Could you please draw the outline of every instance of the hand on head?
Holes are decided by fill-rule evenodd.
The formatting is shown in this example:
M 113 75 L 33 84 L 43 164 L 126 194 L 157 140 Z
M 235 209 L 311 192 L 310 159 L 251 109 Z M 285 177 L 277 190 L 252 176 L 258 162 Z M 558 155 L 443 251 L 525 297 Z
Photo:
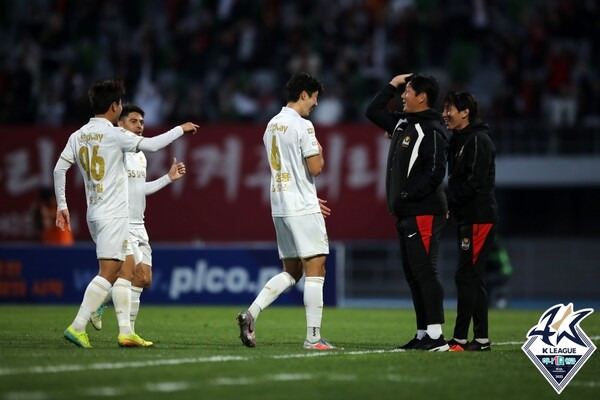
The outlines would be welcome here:
M 406 79 L 412 76 L 414 74 L 410 73 L 407 73 L 409 74 L 401 74 L 394 77 L 390 82 L 393 86 L 397 87 L 406 83 Z

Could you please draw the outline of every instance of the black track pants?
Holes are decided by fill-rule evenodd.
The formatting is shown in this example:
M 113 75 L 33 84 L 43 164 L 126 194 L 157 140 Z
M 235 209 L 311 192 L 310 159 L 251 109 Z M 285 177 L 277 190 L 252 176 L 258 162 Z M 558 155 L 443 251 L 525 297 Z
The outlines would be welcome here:
M 441 215 L 423 215 L 419 216 L 410 216 L 397 219 L 397 230 L 399 237 L 403 269 L 408 284 L 410 288 L 416 315 L 417 329 L 424 330 L 431 324 L 440 324 L 444 323 L 443 298 L 443 289 L 439 279 L 436 266 L 441 232 L 446 222 L 446 217 Z
M 458 226 L 458 242 L 459 258 L 455 278 L 457 290 L 457 315 L 454 332 L 454 339 L 468 339 L 469 326 L 472 318 L 473 324 L 474 338 L 488 338 L 488 301 L 485 286 L 485 269 L 487 260 L 493 245 L 496 230 L 494 224 L 471 224 Z

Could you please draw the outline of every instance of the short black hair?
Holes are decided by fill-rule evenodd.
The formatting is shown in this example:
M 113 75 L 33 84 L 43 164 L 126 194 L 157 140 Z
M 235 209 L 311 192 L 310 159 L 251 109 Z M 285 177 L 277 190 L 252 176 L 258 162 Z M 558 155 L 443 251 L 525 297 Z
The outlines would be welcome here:
M 458 111 L 463 111 L 467 109 L 469 110 L 468 118 L 470 123 L 477 118 L 478 112 L 478 104 L 472 94 L 464 91 L 462 92 L 450 91 L 445 95 L 443 102 L 444 108 L 451 105 L 455 106 Z
M 130 114 L 134 112 L 140 113 L 139 114 L 143 117 L 145 116 L 145 112 L 138 106 L 134 104 L 129 103 L 122 105 L 122 112 L 119 118 L 120 120 L 124 120 Z
M 323 84 L 315 77 L 309 73 L 303 72 L 298 72 L 292 76 L 286 85 L 287 95 L 287 102 L 293 102 L 297 101 L 300 97 L 302 91 L 306 91 L 310 97 L 316 91 L 320 96 L 324 91 Z
M 406 79 L 406 83 L 410 82 L 412 88 L 416 93 L 417 95 L 424 92 L 427 96 L 427 104 L 430 108 L 434 107 L 436 101 L 439 93 L 439 85 L 437 79 L 431 75 L 423 74 L 414 74 Z
M 94 115 L 104 114 L 108 111 L 112 103 L 117 102 L 118 104 L 125 93 L 125 88 L 123 80 L 120 78 L 114 78 L 95 82 L 88 91 L 88 95 L 91 107 Z

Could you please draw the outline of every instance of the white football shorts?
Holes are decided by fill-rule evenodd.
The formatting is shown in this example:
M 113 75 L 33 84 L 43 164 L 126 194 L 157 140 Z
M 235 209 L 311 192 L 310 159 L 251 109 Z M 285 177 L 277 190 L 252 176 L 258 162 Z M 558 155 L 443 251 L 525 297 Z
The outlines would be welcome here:
M 88 227 L 91 236 L 96 245 L 97 259 L 116 259 L 124 262 L 128 244 L 129 232 L 129 226 L 128 217 L 123 218 L 103 219 L 102 220 L 88 221 Z
M 280 259 L 297 258 L 307 258 L 323 254 L 329 254 L 329 250 L 328 239 L 324 219 L 322 213 L 315 213 L 306 215 L 282 217 L 273 217 L 277 240 L 278 250 Z
M 130 225 L 129 230 L 129 241 L 126 254 L 134 256 L 136 266 L 141 262 L 149 266 L 152 266 L 152 250 L 149 241 L 148 235 L 144 225 Z

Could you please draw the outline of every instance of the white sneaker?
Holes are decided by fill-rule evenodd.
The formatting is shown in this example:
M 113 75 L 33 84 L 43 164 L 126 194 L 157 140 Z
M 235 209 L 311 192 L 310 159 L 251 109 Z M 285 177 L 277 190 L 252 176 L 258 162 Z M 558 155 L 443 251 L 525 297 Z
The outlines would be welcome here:
M 92 312 L 90 319 L 90 321 L 93 326 L 96 330 L 101 330 L 102 328 L 102 317 L 104 310 L 108 307 L 105 305 L 100 305 L 97 310 Z
M 312 343 L 307 340 L 305 340 L 304 344 L 304 348 L 308 350 L 315 350 L 326 351 L 336 349 L 338 348 L 334 346 L 326 340 L 322 338 L 320 340 L 314 343 Z

